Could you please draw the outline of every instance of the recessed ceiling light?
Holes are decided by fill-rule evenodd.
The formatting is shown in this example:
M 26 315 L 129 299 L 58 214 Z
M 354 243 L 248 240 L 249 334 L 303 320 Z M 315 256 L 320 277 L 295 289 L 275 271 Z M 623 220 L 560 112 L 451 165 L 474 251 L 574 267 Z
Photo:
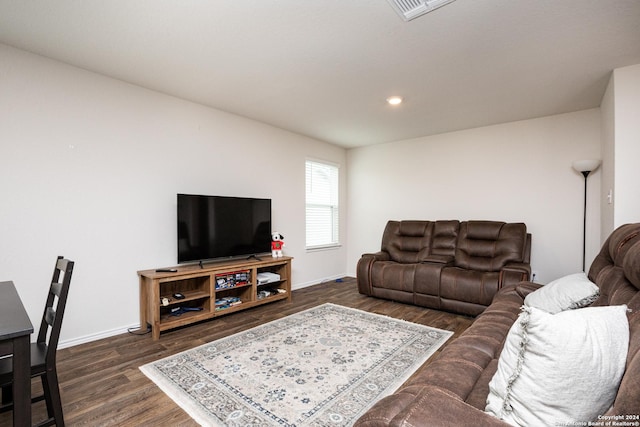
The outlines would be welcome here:
M 398 96 L 393 96 L 386 99 L 387 103 L 391 105 L 399 105 L 403 101 L 402 97 Z

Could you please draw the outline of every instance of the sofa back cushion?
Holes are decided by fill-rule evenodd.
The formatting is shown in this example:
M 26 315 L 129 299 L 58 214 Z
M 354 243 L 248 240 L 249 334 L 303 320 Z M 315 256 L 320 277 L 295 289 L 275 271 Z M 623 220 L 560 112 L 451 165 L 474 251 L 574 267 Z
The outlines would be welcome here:
M 389 221 L 383 234 L 382 245 L 382 250 L 389 253 L 391 260 L 400 263 L 418 263 L 427 257 L 428 253 L 430 236 L 433 225 L 430 221 Z
M 493 221 L 468 221 L 461 223 L 457 241 L 457 245 L 455 253 L 455 265 L 461 268 L 479 271 L 498 271 L 510 262 L 523 262 L 525 252 L 527 235 L 525 223 L 509 223 Z
M 455 251 L 455 245 L 460 221 L 420 221 L 406 220 L 404 221 L 388 221 L 383 234 L 381 250 L 389 254 L 391 260 L 400 263 L 418 263 L 427 261 L 431 254 L 447 256 L 453 256 Z
M 634 306 L 631 302 L 636 296 L 640 290 L 640 224 L 626 224 L 615 230 L 604 243 L 601 250 L 592 263 L 588 276 L 600 289 L 600 296 L 592 305 L 612 305 L 627 304 L 631 310 L 640 310 L 640 306 Z
M 441 221 L 435 221 L 432 236 L 430 253 L 431 255 L 448 256 L 454 257 L 455 253 L 456 244 L 460 225 L 460 221 L 456 220 L 443 220 Z
M 623 225 L 613 231 L 592 263 L 588 276 L 600 289 L 600 296 L 591 306 L 615 305 L 626 304 L 629 309 L 628 315 L 630 335 L 626 371 L 619 388 L 617 396 L 613 406 L 605 415 L 628 414 L 636 415 L 640 406 L 640 237 L 640 223 Z

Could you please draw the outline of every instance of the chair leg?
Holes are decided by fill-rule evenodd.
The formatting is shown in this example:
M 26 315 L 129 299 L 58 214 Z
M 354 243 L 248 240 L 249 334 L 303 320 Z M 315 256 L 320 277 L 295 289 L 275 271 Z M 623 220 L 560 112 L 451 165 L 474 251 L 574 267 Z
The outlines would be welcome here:
M 53 370 L 49 370 L 41 376 L 42 383 L 49 419 L 53 422 L 40 424 L 41 425 L 50 425 L 54 424 L 58 427 L 64 427 L 64 421 L 62 407 L 56 370 L 54 368 Z

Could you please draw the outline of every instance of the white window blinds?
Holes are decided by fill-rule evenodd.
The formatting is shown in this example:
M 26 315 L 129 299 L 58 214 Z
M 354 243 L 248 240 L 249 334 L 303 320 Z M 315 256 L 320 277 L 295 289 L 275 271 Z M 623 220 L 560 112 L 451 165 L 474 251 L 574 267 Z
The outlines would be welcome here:
M 339 220 L 338 197 L 338 184 L 339 170 L 336 165 L 307 160 L 306 166 L 306 249 L 339 245 Z

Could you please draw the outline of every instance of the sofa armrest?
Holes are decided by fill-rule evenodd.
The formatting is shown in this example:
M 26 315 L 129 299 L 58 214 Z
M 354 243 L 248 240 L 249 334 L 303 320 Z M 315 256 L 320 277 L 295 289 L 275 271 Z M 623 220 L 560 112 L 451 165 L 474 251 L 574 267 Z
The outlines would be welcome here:
M 392 405 L 388 407 L 384 404 L 385 398 L 364 414 L 354 425 L 358 427 L 373 427 L 392 426 L 396 427 L 423 426 L 456 427 L 468 425 L 479 427 L 508 427 L 508 424 L 468 404 L 444 390 L 433 386 L 423 386 L 419 387 L 408 387 L 395 394 L 407 393 L 413 395 L 410 404 L 399 411 L 394 411 Z
M 366 253 L 362 255 L 357 265 L 357 282 L 359 293 L 366 295 L 372 295 L 373 290 L 372 288 L 371 271 L 373 263 L 379 261 L 390 261 L 390 255 L 386 252 L 380 251 L 375 253 Z
M 388 252 L 382 251 L 378 251 L 380 252 L 362 254 L 361 258 L 364 258 L 371 259 L 371 261 L 389 261 L 390 259 L 390 255 Z
M 500 275 L 500 285 L 501 287 L 529 280 L 531 273 L 531 268 L 530 264 L 526 263 L 513 263 L 513 262 L 505 265 L 501 270 Z

